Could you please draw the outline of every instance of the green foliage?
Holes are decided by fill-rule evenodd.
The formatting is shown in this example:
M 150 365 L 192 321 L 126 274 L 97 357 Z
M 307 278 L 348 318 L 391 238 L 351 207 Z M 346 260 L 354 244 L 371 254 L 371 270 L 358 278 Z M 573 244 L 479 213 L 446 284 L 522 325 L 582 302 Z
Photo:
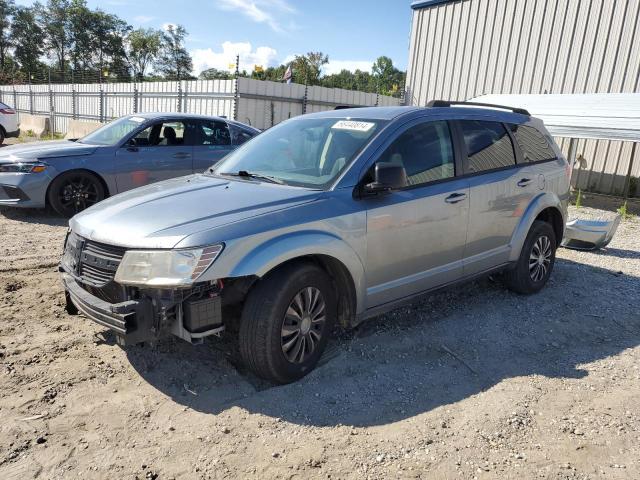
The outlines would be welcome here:
M 575 207 L 579 209 L 580 208 L 582 207 L 582 196 L 581 189 L 578 189 L 578 191 L 575 202 Z
M 20 65 L 22 71 L 30 72 L 42 67 L 43 65 L 39 58 L 43 55 L 44 51 L 43 31 L 37 20 L 35 11 L 31 8 L 19 7 L 15 12 L 13 19 L 11 31 L 11 35 L 15 44 L 14 57 L 15 61 Z
M 150 29 L 138 29 L 130 32 L 126 38 L 126 58 L 135 78 L 139 80 L 144 78 L 147 68 L 155 62 L 161 49 L 163 39 L 161 31 Z
M 180 25 L 169 25 L 166 31 L 162 33 L 162 45 L 159 57 L 156 61 L 155 66 L 157 71 L 169 79 L 182 79 L 189 78 L 193 69 L 192 59 L 184 46 L 184 40 L 187 34 L 186 29 Z
M 9 49 L 13 46 L 13 40 L 10 34 L 11 18 L 16 8 L 14 0 L 0 0 L 0 69 L 4 69 Z

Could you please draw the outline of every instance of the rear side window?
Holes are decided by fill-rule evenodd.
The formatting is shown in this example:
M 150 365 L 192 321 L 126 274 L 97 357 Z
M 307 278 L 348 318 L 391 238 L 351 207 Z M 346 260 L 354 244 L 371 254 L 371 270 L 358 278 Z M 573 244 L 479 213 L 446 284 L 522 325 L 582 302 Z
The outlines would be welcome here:
M 515 165 L 515 157 L 513 145 L 507 131 L 502 123 L 495 122 L 468 120 L 459 121 L 467 151 L 467 172 L 474 173 L 498 169 L 510 166 Z
M 255 133 L 251 133 L 248 131 L 232 125 L 232 141 L 233 145 L 240 145 L 244 143 L 255 136 Z
M 448 123 L 444 121 L 434 121 L 420 124 L 410 128 L 399 136 L 385 151 L 378 161 L 399 164 L 405 168 L 409 185 L 418 185 L 453 177 L 455 173 L 452 142 Z
M 532 127 L 520 125 L 511 125 L 510 127 L 522 152 L 523 162 L 526 163 L 542 161 L 555 159 L 556 155 L 543 134 L 536 129 Z

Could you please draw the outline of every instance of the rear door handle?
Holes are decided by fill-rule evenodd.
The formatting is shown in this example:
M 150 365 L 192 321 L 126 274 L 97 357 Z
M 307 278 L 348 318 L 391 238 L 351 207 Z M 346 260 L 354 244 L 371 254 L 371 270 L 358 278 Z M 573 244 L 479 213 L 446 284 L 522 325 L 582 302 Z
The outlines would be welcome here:
M 183 159 L 188 158 L 191 156 L 189 153 L 182 152 L 178 152 L 173 155 L 173 158 L 179 159 Z
M 467 198 L 467 194 L 463 193 L 454 193 L 445 198 L 445 202 L 450 204 L 454 204 L 464 200 Z
M 524 178 L 517 182 L 517 185 L 520 187 L 524 187 L 530 184 L 532 180 L 528 178 Z

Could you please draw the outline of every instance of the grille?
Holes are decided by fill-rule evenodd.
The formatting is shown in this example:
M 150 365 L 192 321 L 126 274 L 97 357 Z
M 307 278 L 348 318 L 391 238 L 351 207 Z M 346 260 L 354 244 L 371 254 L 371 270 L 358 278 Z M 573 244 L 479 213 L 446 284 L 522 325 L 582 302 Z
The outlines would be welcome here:
M 93 295 L 110 303 L 118 303 L 126 300 L 125 288 L 113 281 L 116 271 L 126 250 L 126 248 L 108 245 L 84 239 L 71 232 L 67 242 L 67 250 L 64 254 L 73 257 L 66 263 L 71 264 L 81 287 Z

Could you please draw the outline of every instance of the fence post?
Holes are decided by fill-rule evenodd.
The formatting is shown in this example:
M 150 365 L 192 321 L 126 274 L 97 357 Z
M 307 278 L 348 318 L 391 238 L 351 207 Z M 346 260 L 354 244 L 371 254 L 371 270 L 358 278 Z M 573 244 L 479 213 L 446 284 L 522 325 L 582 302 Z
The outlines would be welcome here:
M 49 85 L 49 99 L 50 121 L 50 137 L 53 138 L 55 131 L 55 111 L 53 91 L 50 83 Z
M 178 81 L 177 94 L 178 95 L 177 102 L 177 110 L 178 112 L 182 112 L 182 92 L 181 81 Z
M 104 122 L 105 114 L 104 110 L 105 104 L 104 106 L 105 100 L 104 95 L 104 91 L 101 84 L 99 92 L 99 120 L 102 124 Z
M 303 99 L 302 104 L 302 114 L 305 114 L 307 109 L 308 95 L 308 83 L 306 77 L 305 79 L 305 87 Z
M 628 199 L 630 191 L 631 176 L 633 167 L 634 159 L 636 152 L 636 148 L 639 142 L 634 142 L 632 148 L 630 156 L 627 174 L 625 179 L 624 190 L 624 200 Z
M 183 93 L 183 99 L 182 106 L 183 110 L 182 111 L 183 113 L 187 113 L 188 109 L 187 96 L 188 98 L 188 85 L 189 84 L 185 83 L 185 87 Z
M 74 120 L 78 118 L 77 109 L 77 92 L 74 85 L 72 85 L 72 117 Z
M 137 84 L 134 84 L 133 99 L 133 113 L 138 113 L 138 93 Z
M 234 78 L 234 94 L 233 115 L 233 119 L 236 120 L 238 119 L 238 109 L 239 93 L 238 89 L 239 85 L 239 55 L 236 55 L 236 62 Z
M 13 90 L 13 106 L 16 111 L 18 110 L 17 97 L 17 93 L 14 85 Z
M 34 112 L 33 102 L 34 104 L 34 96 L 31 84 L 29 84 L 29 111 L 32 116 Z

